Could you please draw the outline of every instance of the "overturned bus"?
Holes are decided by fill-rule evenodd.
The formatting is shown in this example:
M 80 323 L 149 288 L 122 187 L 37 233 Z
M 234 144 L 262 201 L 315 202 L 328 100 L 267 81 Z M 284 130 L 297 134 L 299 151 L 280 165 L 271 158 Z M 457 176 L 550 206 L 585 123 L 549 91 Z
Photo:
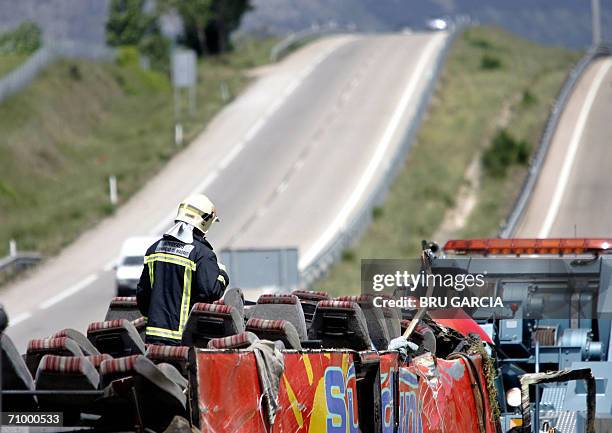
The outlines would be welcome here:
M 215 304 L 196 304 L 191 311 L 180 346 L 145 345 L 142 338 L 146 321 L 138 312 L 134 298 L 113 298 L 104 321 L 90 324 L 85 334 L 73 329 L 60 330 L 47 338 L 30 340 L 25 355 L 19 354 L 7 335 L 2 335 L 2 404 L 5 426 L 33 425 L 45 427 L 45 431 L 79 430 L 106 431 L 297 432 L 425 432 L 452 431 L 490 433 L 498 431 L 491 393 L 490 361 L 478 336 L 465 336 L 424 316 L 404 344 L 388 349 L 409 325 L 395 310 L 372 308 L 369 296 L 348 296 L 332 299 L 324 292 L 300 291 L 279 295 L 262 295 L 255 305 L 245 305 L 239 289 L 231 289 Z

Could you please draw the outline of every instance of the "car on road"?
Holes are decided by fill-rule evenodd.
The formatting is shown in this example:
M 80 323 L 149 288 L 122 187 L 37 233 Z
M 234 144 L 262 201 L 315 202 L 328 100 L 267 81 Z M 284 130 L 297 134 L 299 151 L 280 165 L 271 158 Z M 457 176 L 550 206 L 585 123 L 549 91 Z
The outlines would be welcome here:
M 119 258 L 115 268 L 116 290 L 118 296 L 134 296 L 137 284 L 140 278 L 144 264 L 144 256 L 148 247 L 158 239 L 150 237 L 132 237 L 125 240 L 121 248 Z
M 435 18 L 433 19 L 427 20 L 426 24 L 426 28 L 431 31 L 443 31 L 448 29 L 448 23 L 445 19 L 439 18 Z

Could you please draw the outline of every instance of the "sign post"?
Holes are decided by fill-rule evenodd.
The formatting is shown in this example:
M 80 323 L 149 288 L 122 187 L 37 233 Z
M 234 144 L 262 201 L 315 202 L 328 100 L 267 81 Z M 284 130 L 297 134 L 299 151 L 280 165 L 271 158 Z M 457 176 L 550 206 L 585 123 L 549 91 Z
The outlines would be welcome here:
M 118 202 L 117 180 L 116 176 L 112 175 L 110 176 L 109 177 L 109 197 L 111 205 L 115 206 Z

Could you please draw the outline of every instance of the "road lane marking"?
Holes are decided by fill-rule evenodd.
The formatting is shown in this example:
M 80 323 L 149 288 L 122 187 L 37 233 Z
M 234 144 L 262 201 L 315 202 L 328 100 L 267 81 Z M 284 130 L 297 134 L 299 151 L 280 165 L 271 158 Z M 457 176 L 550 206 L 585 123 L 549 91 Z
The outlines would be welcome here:
M 11 327 L 16 325 L 32 317 L 32 314 L 29 312 L 24 312 L 12 318 L 9 318 L 9 326 Z
M 560 207 L 569 179 L 580 144 L 587 120 L 598 92 L 606 75 L 612 66 L 612 60 L 608 59 L 605 65 L 601 66 L 594 79 L 585 100 L 578 117 L 562 167 L 558 177 L 553 196 L 544 221 L 537 238 L 545 238 L 549 236 L 552 226 L 557 218 Z
M 218 166 L 220 170 L 224 170 L 242 150 L 244 147 L 245 143 L 246 142 L 242 141 L 235 146 L 231 149 L 231 150 L 220 162 Z
M 400 125 L 401 120 L 417 88 L 418 83 L 424 76 L 425 69 L 429 64 L 441 39 L 432 37 L 424 50 L 414 71 L 402 94 L 401 98 L 377 146 L 374 154 L 356 187 L 332 223 L 305 253 L 299 261 L 299 269 L 302 270 L 308 266 L 335 237 L 338 233 L 344 229 L 350 216 L 365 193 L 375 175 L 380 169 L 388 148 Z
M 54 296 L 41 303 L 40 308 L 41 310 L 47 309 L 69 297 L 77 293 L 91 284 L 98 279 L 98 274 L 91 274 L 72 286 L 66 289 Z
M 108 262 L 107 263 L 103 268 L 104 273 L 105 272 L 108 272 L 114 269 L 117 264 L 118 264 L 119 258 L 114 258 Z
M 263 206 L 255 211 L 252 217 L 247 218 L 244 224 L 235 233 L 225 245 L 225 248 L 230 248 L 246 233 L 256 220 L 266 214 L 280 194 L 287 190 L 290 182 L 298 173 L 305 164 L 305 160 L 315 147 L 316 148 L 320 143 L 321 137 L 330 126 L 337 118 L 345 102 L 351 97 L 355 88 L 362 80 L 366 72 L 366 68 L 361 67 L 347 83 L 341 88 L 331 111 L 317 127 L 308 143 L 300 152 L 295 163 L 291 165 L 279 184 L 264 202 Z M 373 64 L 372 57 L 363 64 L 369 65 Z
M 280 97 L 275 100 L 265 111 L 249 128 L 243 137 L 218 164 L 218 168 L 210 174 L 200 183 L 194 188 L 190 194 L 202 193 L 218 176 L 241 152 L 246 146 L 266 124 L 273 115 L 284 103 L 288 98 L 305 80 L 314 70 L 314 69 L 335 51 L 346 44 L 338 44 L 327 49 L 315 57 L 314 61 L 308 66 L 291 82 L 283 90 Z M 176 212 L 173 210 L 168 216 L 158 223 L 153 229 L 148 232 L 151 236 L 159 235 L 171 226 Z
M 282 181 L 280 185 L 279 184 L 277 188 L 276 191 L 277 194 L 281 194 L 287 189 L 288 185 L 288 181 L 284 180 L 286 181 Z
M 252 140 L 257 134 L 265 125 L 270 116 L 270 114 L 264 115 L 264 116 L 259 118 L 249 129 L 244 136 L 244 142 L 248 142 Z

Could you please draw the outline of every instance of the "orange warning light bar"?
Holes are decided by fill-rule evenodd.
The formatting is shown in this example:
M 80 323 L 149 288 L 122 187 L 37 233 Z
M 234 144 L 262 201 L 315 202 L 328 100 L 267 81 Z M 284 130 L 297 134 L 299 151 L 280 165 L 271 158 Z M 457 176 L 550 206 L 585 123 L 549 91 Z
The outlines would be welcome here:
M 556 254 L 560 255 L 567 254 L 593 254 L 597 255 L 612 249 L 612 238 L 561 238 L 539 239 L 510 239 L 491 238 L 487 239 L 479 239 L 451 240 L 447 241 L 443 249 L 447 252 L 452 252 L 456 254 L 506 255 L 537 254 Z

